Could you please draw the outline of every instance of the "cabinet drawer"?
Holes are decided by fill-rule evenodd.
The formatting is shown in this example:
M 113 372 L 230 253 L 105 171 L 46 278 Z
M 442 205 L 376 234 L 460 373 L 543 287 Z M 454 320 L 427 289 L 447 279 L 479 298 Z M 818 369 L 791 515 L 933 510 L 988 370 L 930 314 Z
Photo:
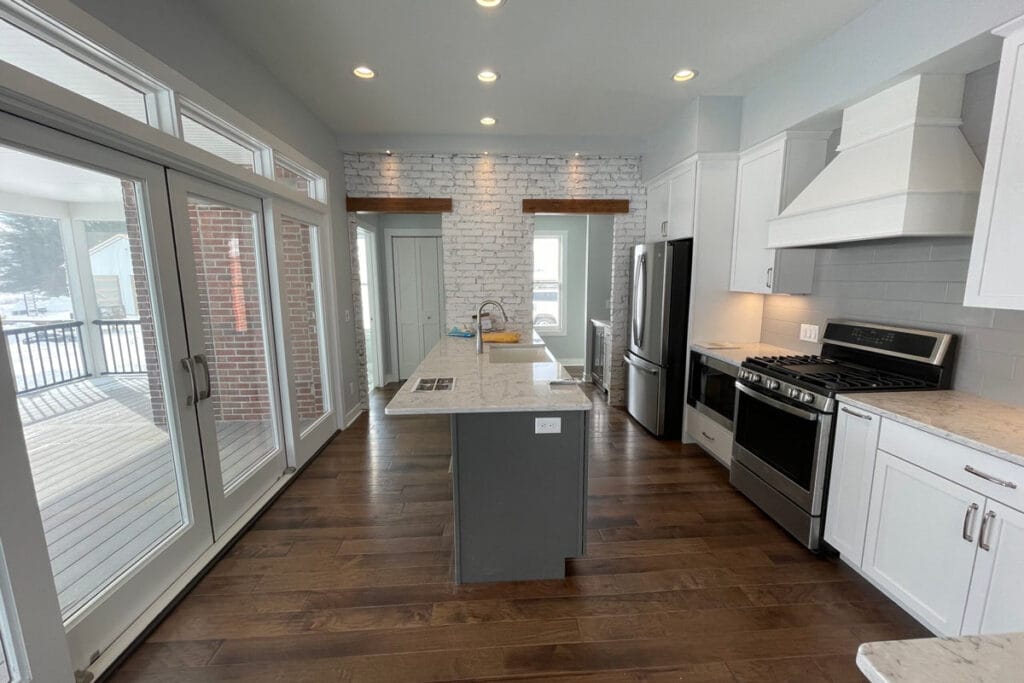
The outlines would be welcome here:
M 687 424 L 688 432 L 701 447 L 712 455 L 723 464 L 728 467 L 731 461 L 733 441 L 733 436 L 731 432 L 710 418 L 694 409 L 688 407 L 689 418 Z
M 1018 510 L 1024 510 L 1024 468 L 982 452 L 909 426 L 886 419 L 882 422 L 879 444 L 880 449 Z M 1007 483 L 1005 485 L 989 480 L 986 476 Z

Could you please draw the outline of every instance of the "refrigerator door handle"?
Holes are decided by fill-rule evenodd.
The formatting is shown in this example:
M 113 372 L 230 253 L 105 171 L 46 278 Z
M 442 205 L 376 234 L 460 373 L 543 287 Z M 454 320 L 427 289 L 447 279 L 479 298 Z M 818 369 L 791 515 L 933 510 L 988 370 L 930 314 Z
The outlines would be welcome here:
M 628 364 L 634 367 L 640 371 L 652 375 L 657 375 L 659 371 L 659 368 L 646 367 L 646 365 L 639 362 L 628 354 L 623 356 L 623 360 Z
M 633 326 L 633 343 L 638 347 L 642 347 L 644 338 L 646 318 L 646 283 L 647 279 L 646 264 L 646 254 L 641 254 L 638 260 L 636 271 L 634 275 Z

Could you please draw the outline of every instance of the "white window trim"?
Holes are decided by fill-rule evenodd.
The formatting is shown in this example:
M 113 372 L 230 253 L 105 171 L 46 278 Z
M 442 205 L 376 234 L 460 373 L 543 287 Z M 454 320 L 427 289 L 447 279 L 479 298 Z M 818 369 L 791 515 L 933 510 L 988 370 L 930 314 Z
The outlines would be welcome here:
M 273 160 L 270 147 L 221 118 L 184 98 L 179 96 L 177 100 L 178 122 L 179 130 L 184 130 L 181 118 L 186 117 L 194 121 L 245 149 L 251 152 L 253 156 L 253 171 L 255 175 L 273 178 Z M 182 133 L 181 138 L 185 140 Z
M 558 283 L 559 289 L 559 326 L 545 326 L 535 328 L 538 334 L 552 336 L 567 336 L 566 314 L 566 288 L 567 254 L 566 247 L 568 243 L 568 231 L 557 229 L 535 229 L 534 238 L 543 237 L 556 237 L 559 241 L 559 254 L 560 258 Z M 531 324 L 533 319 L 533 286 L 538 280 L 532 280 L 531 287 Z M 538 282 L 554 282 L 550 280 L 541 280 Z
M 0 108 L 91 140 L 239 190 L 280 197 L 326 214 L 329 201 L 328 171 L 285 142 L 242 115 L 67 0 L 34 0 L 30 6 L 23 0 L 0 0 L 0 13 L 6 19 L 120 81 L 145 92 L 160 88 L 147 99 L 147 114 L 152 100 L 151 124 L 144 123 L 0 60 Z M 250 141 L 257 141 L 263 151 L 258 163 L 264 175 L 254 175 L 209 152 L 184 142 L 180 137 L 180 120 L 177 107 L 183 101 Z M 276 181 L 273 176 L 273 150 L 277 150 L 323 180 L 323 194 L 318 200 Z

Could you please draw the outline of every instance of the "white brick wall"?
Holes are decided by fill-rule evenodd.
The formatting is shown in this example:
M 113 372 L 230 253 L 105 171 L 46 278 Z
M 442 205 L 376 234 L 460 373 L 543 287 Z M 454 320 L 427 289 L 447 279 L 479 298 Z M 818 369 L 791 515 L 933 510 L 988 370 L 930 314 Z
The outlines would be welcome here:
M 349 244 L 351 245 L 350 258 L 351 285 L 353 293 L 353 319 L 355 326 L 357 360 L 360 367 L 360 372 L 355 380 L 358 388 L 359 400 L 359 406 L 365 410 L 369 408 L 368 395 L 367 360 L 365 338 L 365 332 L 363 324 L 363 303 L 361 299 L 361 286 L 359 268 L 357 233 L 358 226 L 353 214 L 349 214 L 348 227 Z
M 531 321 L 533 216 L 521 213 L 523 198 L 630 199 L 630 213 L 614 216 L 611 322 L 613 326 L 611 358 L 620 359 L 625 349 L 628 296 L 629 248 L 643 240 L 646 196 L 640 177 L 640 157 L 634 156 L 571 158 L 556 156 L 495 156 L 452 154 L 345 154 L 346 189 L 351 197 L 452 197 L 453 211 L 442 216 L 447 326 L 468 323 L 480 302 L 488 297 L 501 300 L 515 328 L 528 329 Z M 617 406 L 624 402 L 624 369 L 619 359 L 610 365 L 610 401 Z

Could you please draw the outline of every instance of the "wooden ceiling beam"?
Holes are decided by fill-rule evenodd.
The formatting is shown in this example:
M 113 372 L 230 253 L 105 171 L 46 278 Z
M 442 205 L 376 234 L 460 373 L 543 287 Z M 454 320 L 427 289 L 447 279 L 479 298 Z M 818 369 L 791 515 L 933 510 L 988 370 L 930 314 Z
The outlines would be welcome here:
M 348 196 L 346 200 L 346 207 L 349 212 L 409 213 L 444 213 L 452 211 L 452 198 L 444 198 L 388 197 L 384 198 L 366 197 L 354 197 Z
M 620 214 L 629 212 L 629 199 L 523 199 L 523 213 L 588 214 Z

